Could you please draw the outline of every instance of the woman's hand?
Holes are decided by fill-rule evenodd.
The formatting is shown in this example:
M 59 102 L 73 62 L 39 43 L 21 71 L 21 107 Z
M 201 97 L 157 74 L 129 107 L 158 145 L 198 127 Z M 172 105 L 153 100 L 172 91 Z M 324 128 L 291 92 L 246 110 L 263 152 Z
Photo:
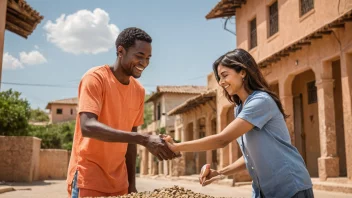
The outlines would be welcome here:
M 165 135 L 160 135 L 160 137 L 164 140 L 171 151 L 175 153 L 177 157 L 180 157 L 181 155 L 179 151 L 177 149 L 177 143 L 175 143 L 172 137 L 168 135 L 167 136 Z
M 205 186 L 210 184 L 215 181 L 219 179 L 221 179 L 221 175 L 217 170 L 209 169 L 208 172 L 209 173 L 205 176 L 202 171 L 199 176 L 199 181 L 202 186 Z

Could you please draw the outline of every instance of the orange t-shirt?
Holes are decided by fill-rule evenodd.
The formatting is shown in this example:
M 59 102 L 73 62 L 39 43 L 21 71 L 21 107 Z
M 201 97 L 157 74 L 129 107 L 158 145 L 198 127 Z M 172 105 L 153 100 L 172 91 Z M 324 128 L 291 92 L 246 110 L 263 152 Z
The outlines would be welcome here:
M 129 85 L 124 85 L 119 82 L 113 74 L 108 65 L 106 65 L 92 68 L 82 77 L 79 87 L 78 100 L 79 98 L 78 113 L 85 112 L 90 112 L 98 115 L 98 121 L 112 128 L 127 131 L 131 131 L 133 127 L 143 124 L 144 101 L 145 91 L 141 84 L 131 76 Z M 107 193 L 116 193 L 129 187 L 125 159 L 128 143 L 117 143 L 105 142 L 90 138 L 84 138 L 81 131 L 79 114 L 77 114 L 75 131 L 70 162 L 69 164 L 67 182 L 71 186 L 76 169 L 78 172 L 77 184 L 79 188 L 94 190 Z

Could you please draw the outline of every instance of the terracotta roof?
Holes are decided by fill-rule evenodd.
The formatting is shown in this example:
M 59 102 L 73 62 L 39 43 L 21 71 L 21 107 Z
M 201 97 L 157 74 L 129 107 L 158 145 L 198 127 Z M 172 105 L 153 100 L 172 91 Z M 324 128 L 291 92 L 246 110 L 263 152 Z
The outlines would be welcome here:
M 151 97 L 145 102 L 147 103 L 153 101 L 158 98 L 161 94 L 165 93 L 169 93 L 186 94 L 199 94 L 207 90 L 207 87 L 205 86 L 199 86 L 186 85 L 182 86 L 157 86 L 157 91 L 151 95 Z
M 184 113 L 194 108 L 195 107 L 205 103 L 211 100 L 216 97 L 216 89 L 211 90 L 207 91 L 199 95 L 189 99 L 180 105 L 169 111 L 167 114 L 169 116 L 180 114 Z
M 77 97 L 75 98 L 71 98 L 63 99 L 52 101 L 47 104 L 46 109 L 50 109 L 52 104 L 63 104 L 74 105 L 78 105 L 78 99 Z
M 241 8 L 241 5 L 246 3 L 246 0 L 222 0 L 206 15 L 206 19 L 211 19 L 227 17 L 235 16 L 237 7 L 238 8 Z
M 26 38 L 33 32 L 37 25 L 38 24 L 40 23 L 43 18 L 44 17 L 40 15 L 40 13 L 35 10 L 24 0 L 7 0 L 6 26 L 4 27 L 8 30 L 25 38 Z
M 281 60 L 281 58 L 289 56 L 290 54 L 302 49 L 303 47 L 311 45 L 312 40 L 321 39 L 326 35 L 331 35 L 329 34 L 333 33 L 333 29 L 340 28 L 344 28 L 346 22 L 352 21 L 352 9 L 351 9 L 341 16 L 327 23 L 323 26 L 315 30 L 309 34 L 291 43 L 290 43 L 280 50 L 258 61 L 258 66 L 262 68 L 263 68 L 273 63 L 277 62 Z

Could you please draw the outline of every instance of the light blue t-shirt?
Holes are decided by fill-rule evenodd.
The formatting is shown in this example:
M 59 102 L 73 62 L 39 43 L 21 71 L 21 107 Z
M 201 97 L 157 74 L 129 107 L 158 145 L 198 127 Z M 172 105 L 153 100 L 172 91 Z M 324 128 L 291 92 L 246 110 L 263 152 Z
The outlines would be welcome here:
M 260 197 L 260 189 L 266 198 L 288 198 L 300 191 L 312 188 L 312 182 L 303 160 L 297 149 L 291 143 L 290 136 L 283 116 L 275 102 L 270 95 L 262 91 L 254 91 L 246 100 L 244 104 L 240 105 L 235 108 L 235 116 L 251 123 L 255 127 L 237 139 L 238 144 L 239 144 L 248 170 L 253 180 L 253 197 L 257 198 Z

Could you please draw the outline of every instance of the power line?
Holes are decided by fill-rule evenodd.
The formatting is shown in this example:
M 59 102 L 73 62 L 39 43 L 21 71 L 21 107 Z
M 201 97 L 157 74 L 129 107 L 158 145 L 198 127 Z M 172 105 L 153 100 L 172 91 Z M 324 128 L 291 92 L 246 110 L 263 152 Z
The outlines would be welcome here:
M 37 84 L 25 83 L 9 82 L 1 82 L 1 84 L 11 85 L 22 86 L 29 86 L 44 87 L 50 87 L 65 88 L 78 88 L 73 86 L 69 86 L 54 84 Z

